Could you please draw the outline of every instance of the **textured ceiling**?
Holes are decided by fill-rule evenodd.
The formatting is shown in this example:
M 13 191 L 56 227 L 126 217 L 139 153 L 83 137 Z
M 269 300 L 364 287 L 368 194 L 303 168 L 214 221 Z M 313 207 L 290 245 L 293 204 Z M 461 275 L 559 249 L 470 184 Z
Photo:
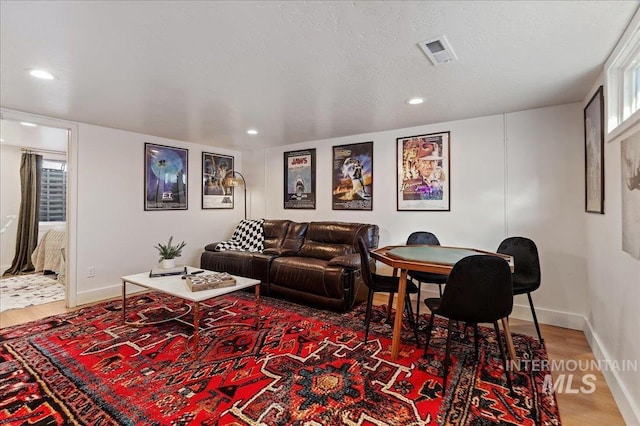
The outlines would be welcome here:
M 2 1 L 0 5 L 0 104 L 6 108 L 170 138 L 239 149 L 270 146 L 434 123 L 579 101 L 584 98 L 601 71 L 602 66 L 639 5 L 637 1 L 586 1 L 338 2 L 316 1 L 203 2 L 175 1 L 108 2 Z M 416 43 L 445 33 L 460 60 L 434 67 Z M 46 68 L 58 77 L 52 81 L 35 80 L 25 70 L 38 67 Z M 411 106 L 404 102 L 413 95 L 428 98 L 423 105 Z M 258 136 L 246 135 L 247 128 L 258 128 Z

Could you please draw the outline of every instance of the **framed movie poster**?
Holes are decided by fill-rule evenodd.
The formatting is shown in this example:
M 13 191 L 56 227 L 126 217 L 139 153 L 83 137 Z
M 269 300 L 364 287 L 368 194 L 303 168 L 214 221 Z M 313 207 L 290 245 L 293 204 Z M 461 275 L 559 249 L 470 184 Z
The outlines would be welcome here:
M 450 132 L 442 132 L 401 138 L 397 138 L 397 211 L 450 211 Z
M 316 209 L 315 163 L 316 148 L 305 150 L 284 152 L 284 209 Z
M 226 185 L 225 176 L 234 170 L 234 157 L 212 153 L 202 152 L 202 209 L 232 209 L 234 206 L 234 195 L 233 188 Z
M 373 190 L 373 142 L 333 146 L 332 206 L 333 210 L 372 210 Z
M 149 143 L 145 143 L 145 199 L 144 206 L 145 210 L 186 210 L 188 206 L 188 150 Z
M 589 102 L 584 110 L 585 152 L 585 212 L 604 214 L 604 103 L 603 88 L 601 85 Z

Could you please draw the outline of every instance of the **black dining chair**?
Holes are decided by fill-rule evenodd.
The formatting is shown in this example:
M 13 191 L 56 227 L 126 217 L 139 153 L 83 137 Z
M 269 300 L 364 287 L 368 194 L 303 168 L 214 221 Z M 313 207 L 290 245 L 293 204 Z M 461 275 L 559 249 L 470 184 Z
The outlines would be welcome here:
M 417 281 L 418 295 L 420 295 L 422 283 L 434 284 L 438 284 L 439 294 L 442 298 L 442 285 L 446 283 L 447 279 L 447 275 L 437 274 L 428 272 L 416 271 L 408 271 L 408 279 L 416 283 Z M 435 234 L 425 231 L 417 231 L 410 234 L 405 245 L 441 245 Z M 416 308 L 416 317 L 419 318 L 420 304 L 419 299 Z
M 427 357 L 435 315 L 439 315 L 448 319 L 448 329 L 444 362 L 443 391 L 444 396 L 446 390 L 453 326 L 453 321 L 462 321 L 468 324 L 472 324 L 474 328 L 475 355 L 477 360 L 479 343 L 478 323 L 493 323 L 509 389 L 512 390 L 511 378 L 507 369 L 506 357 L 497 321 L 510 315 L 513 307 L 513 293 L 510 268 L 506 260 L 500 257 L 491 255 L 474 255 L 463 258 L 455 264 L 446 283 L 442 298 L 427 298 L 424 302 L 432 313 L 429 320 L 424 355 Z
M 360 261 L 362 279 L 368 288 L 368 294 L 365 321 L 365 343 L 367 343 L 374 292 L 381 292 L 393 294 L 398 292 L 399 286 L 399 278 L 394 276 L 379 275 L 371 272 L 372 261 L 370 257 L 368 248 L 363 238 L 358 236 L 357 242 L 361 263 Z M 405 306 L 410 326 L 413 328 L 416 341 L 419 345 L 419 338 L 417 330 L 417 325 L 414 319 L 410 298 L 410 294 L 416 294 L 418 290 L 414 283 L 407 281 L 405 296 Z M 402 315 L 402 313 L 396 312 L 396 315 Z
M 511 237 L 502 241 L 497 250 L 498 253 L 511 255 L 514 260 L 514 271 L 512 276 L 513 286 L 513 295 L 527 294 L 535 326 L 540 342 L 543 342 L 532 298 L 531 293 L 539 288 L 541 283 L 541 273 L 539 256 L 537 246 L 531 239 L 524 237 Z

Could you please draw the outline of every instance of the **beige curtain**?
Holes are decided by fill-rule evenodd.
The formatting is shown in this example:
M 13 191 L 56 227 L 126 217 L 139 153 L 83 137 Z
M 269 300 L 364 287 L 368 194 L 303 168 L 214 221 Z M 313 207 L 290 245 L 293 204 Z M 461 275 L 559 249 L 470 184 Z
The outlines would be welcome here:
M 21 189 L 21 201 L 18 220 L 15 255 L 10 268 L 4 272 L 4 275 L 15 275 L 33 271 L 34 267 L 31 260 L 31 255 L 37 246 L 38 238 L 38 232 L 42 162 L 42 155 L 27 152 L 22 154 L 20 171 Z

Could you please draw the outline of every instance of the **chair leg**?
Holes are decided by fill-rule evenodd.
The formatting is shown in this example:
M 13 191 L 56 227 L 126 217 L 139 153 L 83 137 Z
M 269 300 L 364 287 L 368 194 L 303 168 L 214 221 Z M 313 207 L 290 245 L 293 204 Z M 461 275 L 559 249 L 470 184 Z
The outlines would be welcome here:
M 366 344 L 368 340 L 368 336 L 370 321 L 373 299 L 374 292 L 370 289 L 368 293 L 367 305 L 365 319 L 365 336 L 364 343 Z
M 479 337 L 478 324 L 476 323 L 473 324 L 474 330 L 474 342 L 475 354 L 475 358 L 478 362 L 479 348 Z
M 531 295 L 531 293 L 527 293 L 534 322 L 536 329 L 540 342 L 544 342 L 541 336 L 541 334 L 534 307 L 533 301 Z
M 416 320 L 419 321 L 420 310 L 421 290 L 421 286 L 422 282 L 420 281 L 418 281 L 418 291 L 417 295 L 416 314 Z
M 435 314 L 432 312 L 430 315 L 429 323 L 428 324 L 426 334 L 426 342 L 423 357 L 427 356 L 428 349 L 430 342 L 431 334 L 433 326 Z
M 418 334 L 417 323 L 413 316 L 413 311 L 412 307 L 409 293 L 405 293 L 405 307 L 407 311 L 408 320 L 410 325 L 413 329 L 417 345 L 419 346 L 419 338 Z
M 442 284 L 438 284 L 439 291 L 439 295 L 441 299 L 442 297 Z
M 510 375 L 507 366 L 506 356 L 504 348 L 502 344 L 502 340 L 497 321 L 494 321 L 494 327 L 499 348 L 503 363 L 504 372 L 507 379 L 509 389 L 513 394 L 513 389 Z
M 451 338 L 453 327 L 453 322 L 450 318 L 448 321 L 448 330 L 446 346 L 445 358 L 444 362 L 443 383 L 443 387 L 442 396 L 446 395 L 446 388 L 448 373 L 449 365 L 449 361 L 451 342 Z

